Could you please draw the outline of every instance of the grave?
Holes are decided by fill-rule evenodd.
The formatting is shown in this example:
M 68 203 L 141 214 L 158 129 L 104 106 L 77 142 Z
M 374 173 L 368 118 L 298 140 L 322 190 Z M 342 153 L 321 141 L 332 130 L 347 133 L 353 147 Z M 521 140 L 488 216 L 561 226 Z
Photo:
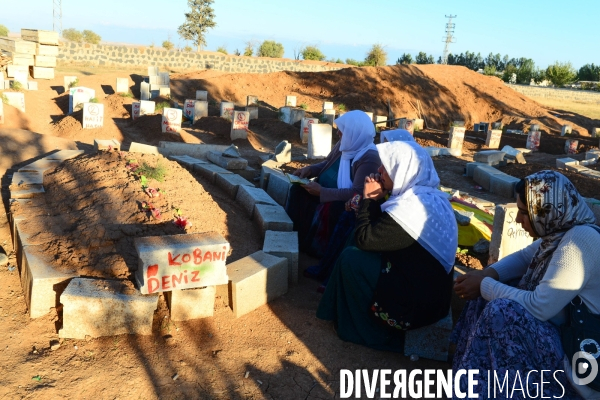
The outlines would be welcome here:
M 563 125 L 561 129 L 561 136 L 563 136 L 568 135 L 572 133 L 572 127 L 569 125 Z
M 112 150 L 119 151 L 120 149 L 121 143 L 115 139 L 104 140 L 100 139 L 95 139 L 94 142 L 94 152 L 105 151 L 114 151 Z
M 518 210 L 516 203 L 509 203 L 502 205 L 497 205 L 495 209 L 493 228 L 489 250 L 489 257 L 488 264 L 494 263 L 506 256 L 524 248 L 533 242 L 533 239 L 516 221 Z
M 262 204 L 256 204 L 255 207 L 253 220 L 261 232 L 263 238 L 267 230 L 278 231 L 284 231 L 291 232 L 293 229 L 293 223 L 285 211 L 283 207 L 279 206 L 266 205 Z
M 170 311 L 170 319 L 174 321 L 184 321 L 201 318 L 212 317 L 214 313 L 215 296 L 216 292 L 216 286 L 213 285 L 201 288 L 178 290 L 173 290 L 165 293 L 166 300 Z
M 502 130 L 491 129 L 493 130 L 487 130 L 486 145 L 488 148 L 495 149 L 499 148 L 499 145 L 501 140 L 502 134 Z
M 233 119 L 234 107 L 234 103 L 232 102 L 226 102 L 222 101 L 220 105 L 220 116 L 231 121 Z
M 208 102 L 206 101 L 200 101 L 198 100 L 194 102 L 193 122 L 194 124 L 203 117 L 207 117 L 208 115 Z
M 146 101 L 150 100 L 151 96 L 150 91 L 150 84 L 149 84 L 145 82 L 141 82 L 140 85 L 140 100 L 144 100 Z
M 35 79 L 48 79 L 46 80 L 54 79 L 55 75 L 54 73 L 55 69 L 53 68 L 42 67 L 36 66 L 34 66 L 30 68 L 30 70 L 31 76 Z
M 309 124 L 308 151 L 308 159 L 319 159 L 326 158 L 331 151 L 332 139 L 332 126 L 328 124 Z
M 145 154 L 150 154 L 159 155 L 160 153 L 157 147 L 140 143 L 135 142 L 131 142 L 130 146 L 128 151 L 133 153 L 135 152 Z
M 298 282 L 298 263 L 299 251 L 298 232 L 292 231 L 293 232 L 266 231 L 263 247 L 264 252 L 278 257 L 282 257 L 288 259 L 288 285 L 296 285 Z
M 159 79 L 159 84 L 162 85 L 170 85 L 170 76 L 168 72 L 160 72 L 158 73 Z
M 171 93 L 170 88 L 161 86 L 159 89 L 158 94 L 160 97 L 169 98 L 171 97 Z
M 103 127 L 104 107 L 104 104 L 90 103 L 84 103 L 83 106 L 83 122 L 82 120 L 83 129 L 90 129 L 99 128 Z
M 164 133 L 168 132 L 175 133 L 179 133 L 181 129 L 182 117 L 182 110 L 173 108 L 164 108 L 162 114 L 162 132 Z
M 322 106 L 323 113 L 326 110 L 333 110 L 334 108 L 334 103 L 332 102 L 323 102 L 323 108 Z
M 132 102 L 131 108 L 132 106 L 131 116 L 132 120 L 135 120 L 140 117 L 140 114 L 141 106 L 140 102 Z
M 285 207 L 291 183 L 288 177 L 279 170 L 273 169 L 265 165 L 270 162 L 268 161 L 262 165 L 261 172 L 261 176 L 268 173 L 267 185 L 266 190 L 270 197 L 274 199 L 277 203 L 283 207 Z M 274 160 L 269 160 L 276 163 L 275 165 L 281 165 Z
M 127 78 L 116 78 L 116 88 L 115 92 L 118 93 L 128 93 L 129 91 L 129 79 Z
M 159 72 L 159 67 L 155 66 L 148 66 L 148 76 L 150 77 L 154 76 L 158 76 Z
M 305 110 L 299 108 L 291 107 L 283 107 L 279 109 L 280 115 L 279 119 L 284 122 L 288 124 L 292 125 L 299 121 L 303 119 L 305 115 Z
M 541 135 L 541 131 L 530 131 L 527 136 L 526 149 L 533 151 L 537 151 L 539 150 Z
M 71 84 L 77 81 L 79 79 L 75 76 L 64 76 L 63 80 L 64 84 L 64 88 L 65 92 L 69 91 Z
M 262 189 L 249 186 L 245 185 L 238 186 L 238 191 L 235 199 L 237 204 L 238 204 L 244 209 L 251 219 L 253 218 L 255 206 L 257 204 L 265 204 L 275 206 L 279 205 Z
M 214 151 L 209 151 L 207 155 L 208 160 L 217 165 L 225 169 L 230 170 L 241 170 L 245 169 L 248 165 L 248 161 L 242 158 L 238 157 L 226 157 L 222 155 L 222 153 Z
M 492 166 L 499 165 L 504 159 L 505 153 L 501 151 L 495 150 L 487 150 L 483 151 L 480 151 L 474 154 L 473 158 L 475 162 L 483 163 Z
M 155 113 L 155 109 L 156 103 L 153 101 L 141 100 L 140 103 L 140 116 L 146 115 L 150 115 Z
M 231 141 L 238 139 L 247 139 L 247 134 L 249 123 L 250 115 L 249 117 L 249 112 L 235 111 L 234 110 L 233 115 L 232 126 L 230 136 Z
M 14 107 L 22 112 L 25 112 L 25 100 L 24 93 L 20 92 L 5 92 L 1 94 L 8 100 L 7 104 Z
M 585 158 L 586 160 L 593 159 L 598 160 L 600 157 L 600 150 L 590 150 L 585 153 Z
M 69 115 L 76 111 L 82 108 L 84 103 L 89 103 L 92 98 L 95 98 L 95 90 L 83 87 L 74 87 L 69 89 Z
M 291 157 L 292 151 L 291 153 L 292 145 L 286 139 L 277 145 L 274 152 L 274 159 L 279 163 L 286 163 L 291 162 Z
M 184 102 L 183 111 L 183 115 L 186 119 L 190 121 L 194 121 L 195 104 L 196 100 L 192 99 L 186 99 Z
M 139 258 L 139 265 L 135 277 L 142 294 L 149 294 L 177 289 L 197 288 L 207 286 L 225 284 L 228 280 L 225 264 L 230 245 L 221 235 L 215 232 L 134 238 L 134 245 Z
M 254 184 L 248 181 L 239 175 L 237 174 L 216 174 L 215 182 L 218 186 L 222 188 L 223 190 L 230 198 L 235 199 L 237 195 L 238 190 L 240 186 L 244 186 L 255 187 Z
M 213 164 L 193 164 L 193 170 L 198 172 L 201 175 L 206 178 L 212 183 L 215 184 L 217 175 L 228 174 L 232 174 L 232 172 Z
M 196 100 L 203 101 L 208 101 L 207 97 L 208 93 L 207 91 L 201 90 L 197 90 L 196 93 Z
M 286 107 L 296 107 L 296 100 L 297 102 L 296 96 L 286 96 L 285 103 L 284 103 Z
M 302 143 L 308 143 L 309 127 L 310 124 L 318 124 L 319 122 L 318 118 L 303 118 L 301 122 L 300 133 L 300 138 Z
M 511 199 L 515 198 L 515 188 L 516 184 L 520 181 L 520 179 L 504 173 L 500 174 L 496 174 L 490 175 L 490 192 Z
M 279 168 L 280 164 L 273 160 L 268 160 L 261 164 L 260 186 L 262 189 L 267 190 L 269 181 L 270 174 L 275 173 L 282 174 L 282 172 Z
M 184 166 L 185 168 L 189 170 L 193 170 L 195 165 L 198 164 L 204 164 L 208 165 L 209 164 L 205 161 L 192 157 L 185 155 L 183 156 L 169 156 L 168 158 L 177 162 Z
M 519 150 L 507 145 L 505 145 L 502 149 L 501 151 L 505 153 L 505 158 L 512 159 L 516 160 L 518 164 L 525 164 L 526 162 L 522 150 Z
M 567 139 L 565 142 L 564 148 L 565 154 L 573 155 L 578 153 L 578 147 L 579 141 L 574 139 Z
M 336 111 L 333 109 L 323 110 L 323 117 L 325 122 L 323 123 L 331 125 L 333 128 L 335 118 L 336 116 Z
M 250 95 L 248 95 L 247 98 L 247 106 L 257 106 L 258 104 L 258 96 Z
M 453 126 L 450 130 L 448 142 L 448 148 L 455 149 L 460 149 L 462 153 L 462 151 L 465 133 L 465 127 L 459 127 Z
M 287 259 L 271 255 L 262 251 L 258 251 L 227 266 L 227 272 L 230 278 L 230 291 L 229 304 L 233 311 L 236 319 L 279 297 L 287 292 L 288 288 L 288 275 Z

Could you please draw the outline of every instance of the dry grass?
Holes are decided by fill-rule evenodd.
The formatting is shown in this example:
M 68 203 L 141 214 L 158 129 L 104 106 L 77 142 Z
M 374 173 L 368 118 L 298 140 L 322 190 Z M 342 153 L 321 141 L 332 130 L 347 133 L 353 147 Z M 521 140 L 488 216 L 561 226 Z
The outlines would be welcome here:
M 574 113 L 593 119 L 600 119 L 600 109 L 599 104 L 565 100 L 559 99 L 555 99 L 532 97 L 532 99 L 546 107 L 553 109 L 566 111 Z

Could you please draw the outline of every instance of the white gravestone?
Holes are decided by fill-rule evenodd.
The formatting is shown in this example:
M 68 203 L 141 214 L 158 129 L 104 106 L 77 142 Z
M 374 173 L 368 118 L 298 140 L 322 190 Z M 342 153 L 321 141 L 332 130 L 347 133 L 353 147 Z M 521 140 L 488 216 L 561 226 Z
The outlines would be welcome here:
M 318 124 L 319 122 L 318 118 L 303 118 L 301 123 L 300 132 L 300 138 L 303 144 L 304 143 L 308 143 L 309 129 L 309 125 L 314 124 Z
M 567 139 L 565 142 L 564 151 L 565 149 L 565 154 L 573 155 L 578 153 L 578 140 L 571 139 Z
M 234 109 L 234 103 L 230 102 L 221 102 L 220 109 L 220 116 L 231 121 L 233 117 Z
M 156 66 L 149 66 L 148 69 L 148 76 L 158 76 L 159 74 L 159 68 Z
M 159 84 L 162 85 L 170 85 L 170 77 L 168 72 L 163 72 L 158 74 L 159 78 Z
M 69 90 L 69 115 L 80 109 L 84 103 L 88 103 L 91 99 L 95 97 L 95 90 L 83 87 L 74 87 Z
M 541 132 L 542 131 L 530 131 L 528 134 L 526 145 L 526 149 L 533 151 L 538 151 L 540 146 Z
M 2 95 L 6 97 L 8 100 L 8 105 L 10 105 L 14 107 L 23 112 L 25 112 L 25 100 L 24 93 L 20 92 L 4 92 Z
M 146 115 L 150 115 L 155 113 L 155 109 L 156 103 L 153 101 L 147 101 L 144 100 L 140 101 L 140 116 Z
M 327 110 L 331 110 L 334 109 L 334 105 L 333 102 L 323 102 L 323 111 Z
M 404 129 L 408 131 L 412 134 L 414 133 L 415 120 L 413 119 L 409 119 L 403 118 L 399 120 L 399 124 L 398 128 L 400 129 Z M 461 147 L 462 149 L 462 144 Z
M 489 264 L 494 263 L 507 256 L 515 252 L 524 248 L 533 242 L 533 239 L 516 221 L 518 210 L 516 203 L 510 203 L 496 206 L 495 210 L 493 228 L 489 250 Z
M 465 133 L 465 128 L 463 127 L 451 127 L 448 142 L 448 148 L 460 149 L 462 151 Z
M 141 105 L 141 103 L 139 102 L 132 102 L 132 109 L 131 114 L 132 120 L 135 120 L 140 117 Z
M 208 117 L 208 102 L 206 101 L 195 101 L 194 106 L 194 113 L 193 122 L 194 124 L 203 117 Z
M 500 144 L 502 134 L 502 130 L 498 130 L 492 129 L 494 130 L 488 130 L 487 135 L 486 142 L 486 146 L 489 148 L 494 149 L 498 149 Z
M 182 115 L 182 110 L 178 109 L 170 108 L 164 108 L 162 115 L 162 132 L 164 133 L 168 132 L 173 133 L 179 133 L 181 129 Z
M 561 136 L 564 136 L 572 133 L 572 127 L 569 125 L 563 125 L 561 131 Z
M 126 78 L 117 78 L 116 81 L 116 93 L 128 93 L 129 91 L 129 80 Z
M 245 111 L 249 112 L 250 118 L 251 120 L 256 119 L 258 119 L 258 115 L 259 109 L 257 106 L 246 106 L 245 109 Z
M 14 74 L 14 79 L 13 77 L 14 82 L 20 82 L 24 89 L 28 87 L 28 82 L 29 72 L 27 71 L 16 71 Z
M 258 96 L 250 95 L 248 95 L 247 98 L 247 106 L 257 106 L 258 104 Z
M 83 103 L 83 129 L 90 129 L 99 128 L 103 127 L 103 123 L 104 105 L 96 103 Z
M 189 121 L 193 121 L 194 119 L 195 104 L 196 100 L 192 99 L 187 99 L 184 101 L 183 114 Z
M 160 97 L 169 98 L 170 98 L 171 94 L 170 88 L 168 87 L 160 87 L 159 89 L 159 93 L 158 93 Z
M 332 126 L 328 124 L 309 124 L 308 151 L 308 159 L 322 159 L 327 157 L 331 150 L 332 142 Z
M 296 107 L 296 96 L 287 96 L 286 95 L 285 106 L 290 107 Z
M 145 82 L 141 82 L 140 85 L 140 100 L 144 100 L 146 101 L 150 100 L 150 84 L 149 84 Z
M 235 111 L 234 110 L 233 115 L 232 127 L 230 136 L 231 140 L 242 139 L 247 139 L 247 134 L 249 123 L 250 117 L 249 112 Z
M 196 93 L 196 100 L 203 101 L 207 101 L 207 96 L 208 92 L 206 91 L 201 90 L 197 90 Z

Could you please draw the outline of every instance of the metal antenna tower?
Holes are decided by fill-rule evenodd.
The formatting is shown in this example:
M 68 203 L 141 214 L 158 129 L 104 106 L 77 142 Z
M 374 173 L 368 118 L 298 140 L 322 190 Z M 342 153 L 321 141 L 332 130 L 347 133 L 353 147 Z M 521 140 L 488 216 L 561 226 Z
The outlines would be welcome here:
M 53 31 L 57 31 L 59 34 L 59 36 L 62 36 L 62 4 L 62 0 L 53 0 Z
M 447 64 L 447 60 L 449 52 L 449 47 L 450 43 L 455 43 L 454 36 L 453 37 L 455 26 L 454 22 L 452 24 L 452 19 L 457 17 L 457 15 L 445 15 L 446 18 L 449 18 L 448 22 L 446 25 L 446 35 L 443 39 L 445 46 L 442 59 L 442 64 Z

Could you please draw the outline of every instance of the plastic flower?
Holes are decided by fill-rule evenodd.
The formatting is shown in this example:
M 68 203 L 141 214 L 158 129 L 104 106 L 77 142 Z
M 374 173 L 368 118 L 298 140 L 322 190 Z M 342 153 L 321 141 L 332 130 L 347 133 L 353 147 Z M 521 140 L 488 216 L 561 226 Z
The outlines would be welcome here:
M 175 218 L 174 223 L 176 225 L 180 228 L 185 230 L 187 227 L 191 227 L 192 225 L 191 221 L 189 221 L 186 217 L 180 216 L 179 216 Z

